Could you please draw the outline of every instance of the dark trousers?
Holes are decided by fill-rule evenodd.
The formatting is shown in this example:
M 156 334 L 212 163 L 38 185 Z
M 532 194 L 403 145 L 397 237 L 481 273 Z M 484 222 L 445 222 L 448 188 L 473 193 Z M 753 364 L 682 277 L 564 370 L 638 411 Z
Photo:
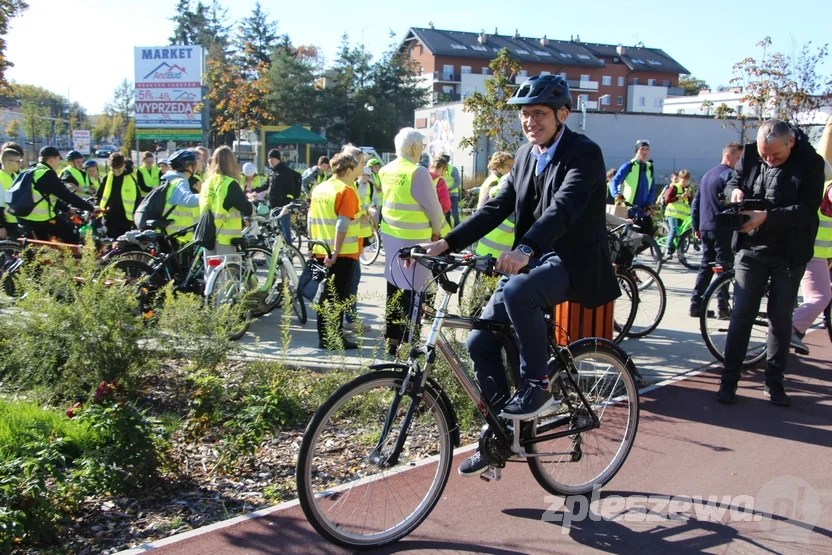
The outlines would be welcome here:
M 548 340 L 544 316 L 542 308 L 552 307 L 571 298 L 573 294 L 568 275 L 559 257 L 554 256 L 547 259 L 527 274 L 522 274 L 502 279 L 483 312 L 481 318 L 512 322 L 516 334 L 520 358 L 520 375 L 523 380 L 540 380 L 546 376 L 548 355 Z M 509 389 L 502 351 L 504 347 L 495 332 L 475 330 L 468 335 L 467 345 L 474 367 L 475 374 L 481 390 L 497 413 L 502 410 L 509 398 Z
M 715 262 L 719 264 L 725 269 L 729 269 L 733 266 L 734 256 L 731 246 L 733 232 L 727 231 L 701 231 L 703 254 L 700 268 L 696 280 L 690 303 L 692 308 L 699 308 L 702 304 L 704 294 L 713 279 L 713 269 L 711 265 Z M 728 298 L 728 291 L 726 288 L 718 300 L 718 309 L 721 311 L 729 309 Z
M 451 209 L 445 213 L 446 220 L 451 227 L 455 227 L 460 224 L 459 205 L 459 196 L 450 196 L 451 204 Z
M 387 286 L 385 327 L 385 338 L 400 343 L 408 339 L 406 333 L 408 325 L 411 321 L 414 300 L 417 292 L 412 290 L 401 289 L 388 281 Z
M 799 285 L 805 270 L 805 265 L 789 269 L 784 258 L 747 250 L 740 250 L 734 267 L 736 272 L 733 310 L 726 340 L 724 369 L 722 380 L 734 382 L 739 381 L 742 364 L 747 350 L 751 332 L 758 315 L 759 308 L 769 278 L 771 282 L 767 305 L 769 325 L 767 341 L 767 364 L 765 379 L 767 384 L 782 383 L 790 347 L 792 331 L 792 317 Z
M 134 229 L 134 224 L 125 218 L 127 217 L 116 215 L 108 215 L 110 214 L 104 216 L 104 221 L 107 231 L 107 236 L 113 239 L 116 239 L 122 235 Z
M 326 319 L 332 317 L 337 324 L 337 329 L 339 336 L 343 325 L 344 301 L 348 296 L 349 283 L 353 273 L 353 268 L 358 260 L 351 258 L 339 257 L 330 269 L 330 283 L 321 302 L 321 310 L 318 314 L 317 321 L 317 329 L 320 341 L 327 346 L 328 342 Z M 334 301 L 334 303 L 324 304 L 328 300 Z M 332 296 L 332 287 L 336 296 Z
M 72 222 L 60 215 L 53 220 L 32 222 L 30 221 L 22 222 L 24 227 L 31 231 L 35 239 L 39 240 L 48 241 L 54 236 L 61 242 L 71 244 L 80 244 L 80 239 L 78 231 Z

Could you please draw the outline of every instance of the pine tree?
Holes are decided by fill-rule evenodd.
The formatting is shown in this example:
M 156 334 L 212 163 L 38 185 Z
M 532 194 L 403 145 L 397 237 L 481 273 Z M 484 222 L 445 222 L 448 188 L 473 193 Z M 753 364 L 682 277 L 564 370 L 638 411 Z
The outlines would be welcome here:
M 269 21 L 269 13 L 263 9 L 258 0 L 250 17 L 242 19 L 239 24 L 235 45 L 238 55 L 247 71 L 251 70 L 261 64 L 269 65 L 272 53 L 277 46 L 279 38 L 277 33 L 278 21 Z

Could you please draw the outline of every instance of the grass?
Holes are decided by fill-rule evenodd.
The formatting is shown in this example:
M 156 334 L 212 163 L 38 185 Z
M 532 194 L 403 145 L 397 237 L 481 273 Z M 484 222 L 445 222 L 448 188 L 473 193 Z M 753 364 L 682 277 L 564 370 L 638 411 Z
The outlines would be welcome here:
M 84 425 L 68 418 L 62 410 L 45 409 L 34 403 L 26 401 L 9 401 L 0 399 L 0 461 L 5 461 L 14 456 L 20 446 L 35 441 L 47 441 L 53 437 L 63 437 L 69 447 L 68 456 L 77 456 L 95 443 L 96 435 Z

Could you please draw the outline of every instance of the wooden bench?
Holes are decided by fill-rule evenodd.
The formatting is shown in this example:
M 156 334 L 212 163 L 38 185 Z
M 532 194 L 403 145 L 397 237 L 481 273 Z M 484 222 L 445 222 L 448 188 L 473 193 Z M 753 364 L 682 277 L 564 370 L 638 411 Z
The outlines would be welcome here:
M 563 345 L 588 337 L 598 337 L 612 340 L 613 332 L 614 301 L 594 309 L 587 309 L 576 303 L 564 302 L 554 308 L 555 330 L 555 339 L 558 344 Z

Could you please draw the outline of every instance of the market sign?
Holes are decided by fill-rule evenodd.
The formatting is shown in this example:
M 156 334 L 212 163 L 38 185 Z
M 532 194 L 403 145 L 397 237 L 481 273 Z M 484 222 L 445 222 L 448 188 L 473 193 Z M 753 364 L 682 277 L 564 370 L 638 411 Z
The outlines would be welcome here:
M 169 130 L 179 128 L 198 129 L 202 127 L 202 117 L 199 111 L 202 101 L 202 83 L 203 55 L 201 46 L 187 46 L 174 45 L 163 47 L 138 47 L 134 48 L 135 86 L 135 121 L 137 129 L 150 128 Z M 151 138 L 140 132 L 140 138 Z

